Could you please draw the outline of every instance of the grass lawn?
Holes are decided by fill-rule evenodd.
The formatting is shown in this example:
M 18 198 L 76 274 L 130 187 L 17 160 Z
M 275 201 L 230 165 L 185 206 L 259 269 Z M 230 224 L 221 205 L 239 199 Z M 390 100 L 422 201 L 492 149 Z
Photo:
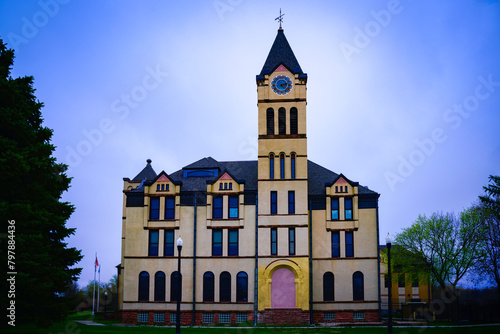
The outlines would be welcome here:
M 105 323 L 105 326 L 90 326 L 77 323 L 74 320 L 91 320 L 91 316 L 90 312 L 84 312 L 71 316 L 65 321 L 53 325 L 49 328 L 43 329 L 36 328 L 35 326 L 22 326 L 10 327 L 5 333 L 56 334 L 81 334 L 106 333 L 104 334 L 137 333 L 145 334 L 152 333 L 175 333 L 175 328 L 169 327 L 139 326 L 117 326 L 115 322 L 108 321 L 104 322 L 99 320 L 96 322 Z M 189 333 L 238 334 L 254 334 L 277 333 L 297 334 L 302 333 L 324 333 L 353 334 L 378 334 L 387 333 L 387 328 L 383 327 L 373 328 L 374 327 L 366 328 L 361 327 L 357 328 L 322 328 L 318 327 L 312 328 L 267 328 L 263 327 L 259 328 L 233 328 L 219 326 L 198 328 L 181 328 L 181 333 Z M 480 327 L 448 328 L 444 327 L 438 328 L 393 328 L 393 334 L 464 334 L 472 332 L 479 332 L 483 334 L 498 333 L 500 326 L 482 326 Z

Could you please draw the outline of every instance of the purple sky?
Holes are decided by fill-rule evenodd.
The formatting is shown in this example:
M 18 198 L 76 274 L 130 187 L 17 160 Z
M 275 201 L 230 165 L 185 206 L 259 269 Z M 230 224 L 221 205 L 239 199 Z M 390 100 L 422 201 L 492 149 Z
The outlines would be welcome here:
M 257 102 L 255 76 L 261 69 L 276 35 L 279 8 L 285 13 L 283 27 L 302 69 L 308 73 L 308 158 L 380 193 L 380 234 L 382 243 L 388 231 L 394 234 L 409 226 L 419 214 L 430 214 L 435 211 L 460 211 L 474 202 L 491 174 L 500 175 L 500 0 L 450 1 L 276 1 L 222 0 L 210 1 L 71 1 L 65 0 L 1 1 L 0 5 L 0 36 L 16 54 L 12 76 L 34 75 L 37 98 L 44 103 L 44 125 L 53 129 L 57 161 L 69 164 L 72 186 L 63 198 L 77 206 L 67 226 L 78 228 L 76 234 L 68 240 L 69 245 L 82 249 L 85 257 L 79 265 L 84 268 L 78 284 L 84 285 L 93 278 L 94 253 L 98 251 L 102 281 L 110 280 L 120 262 L 123 177 L 134 177 L 151 157 L 155 171 L 171 173 L 196 160 L 209 156 L 219 160 L 257 160 Z

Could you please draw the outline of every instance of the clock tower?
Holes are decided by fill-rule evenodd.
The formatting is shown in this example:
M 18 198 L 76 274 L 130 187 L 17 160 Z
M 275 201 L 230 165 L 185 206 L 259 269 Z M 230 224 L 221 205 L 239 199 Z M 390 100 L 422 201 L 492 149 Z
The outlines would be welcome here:
M 276 308 L 300 308 L 306 311 L 309 307 L 309 298 L 308 287 L 309 283 L 308 192 L 308 172 L 306 122 L 306 92 L 307 74 L 303 72 L 284 34 L 284 30 L 280 28 L 260 74 L 256 76 L 258 99 L 258 233 L 259 245 L 258 249 L 259 275 L 259 309 Z M 287 295 L 289 299 L 279 297 Z

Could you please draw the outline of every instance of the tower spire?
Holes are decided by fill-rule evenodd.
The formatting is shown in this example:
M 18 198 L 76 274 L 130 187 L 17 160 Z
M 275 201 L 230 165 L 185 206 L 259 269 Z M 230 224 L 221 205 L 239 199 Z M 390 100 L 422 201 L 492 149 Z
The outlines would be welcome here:
M 286 14 L 283 13 L 282 15 L 281 11 L 281 7 L 280 10 L 280 14 L 275 20 L 276 22 L 276 19 L 279 23 L 279 30 L 283 30 L 282 29 L 283 16 Z

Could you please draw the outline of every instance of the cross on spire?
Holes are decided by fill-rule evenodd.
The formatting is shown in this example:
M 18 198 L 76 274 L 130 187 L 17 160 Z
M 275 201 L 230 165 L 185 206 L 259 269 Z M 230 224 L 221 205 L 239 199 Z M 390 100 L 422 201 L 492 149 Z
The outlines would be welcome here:
M 280 15 L 274 20 L 277 20 L 279 23 L 279 29 L 282 30 L 282 27 L 283 17 L 285 14 L 283 13 L 282 15 L 281 11 L 281 7 L 280 9 Z

